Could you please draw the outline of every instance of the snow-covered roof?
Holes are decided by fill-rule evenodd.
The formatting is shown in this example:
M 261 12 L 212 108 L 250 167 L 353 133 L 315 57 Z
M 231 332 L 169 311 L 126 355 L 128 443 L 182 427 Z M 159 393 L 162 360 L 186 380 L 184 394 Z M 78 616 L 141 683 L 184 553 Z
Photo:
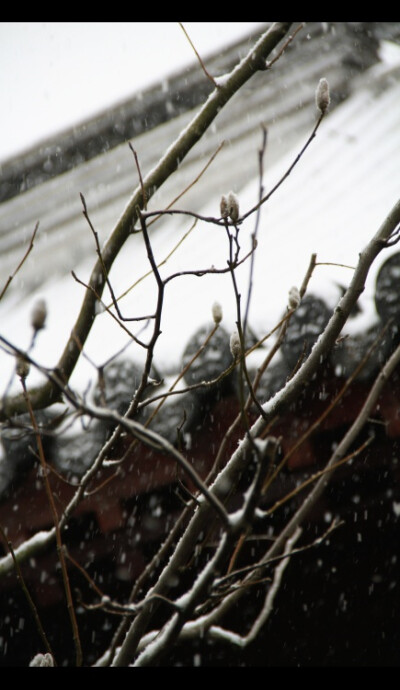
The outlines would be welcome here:
M 341 266 L 318 265 L 309 288 L 333 305 L 339 294 L 337 284 L 348 285 L 353 267 L 359 252 L 376 230 L 398 196 L 398 159 L 400 152 L 400 77 L 399 48 L 394 45 L 382 53 L 383 60 L 378 62 L 377 41 L 367 26 L 347 24 L 306 25 L 304 38 L 276 63 L 276 71 L 258 74 L 219 115 L 217 123 L 151 201 L 151 209 L 162 208 L 193 180 L 224 139 L 224 146 L 204 176 L 177 205 L 206 214 L 218 214 L 220 196 L 232 188 L 238 195 L 242 214 L 254 204 L 258 190 L 258 150 L 261 139 L 261 122 L 268 126 L 268 144 L 265 159 L 264 189 L 272 187 L 298 154 L 315 124 L 314 92 L 320 77 L 326 77 L 331 85 L 332 107 L 308 150 L 284 184 L 263 208 L 258 236 L 250 324 L 257 333 L 273 327 L 286 307 L 288 289 L 302 282 L 312 252 L 316 252 L 318 261 Z M 71 269 L 85 282 L 95 259 L 94 239 L 83 216 L 79 193 L 84 194 L 90 216 L 102 242 L 108 236 L 138 181 L 133 155 L 125 143 L 0 204 L 1 273 L 7 277 L 15 268 L 28 243 L 36 221 L 40 219 L 40 227 L 31 256 L 11 284 L 0 306 L 1 333 L 23 349 L 30 341 L 29 313 L 38 296 L 46 298 L 49 314 L 47 326 L 36 341 L 35 357 L 45 365 L 56 364 L 79 310 L 84 289 L 72 279 Z M 237 312 L 229 275 L 180 278 L 171 282 L 166 290 L 162 331 L 155 353 L 155 363 L 163 370 L 179 369 L 183 351 L 193 331 L 210 320 L 212 303 L 217 300 L 222 305 L 226 330 L 233 331 Z M 187 268 L 195 269 L 226 265 L 227 245 L 224 232 L 200 222 L 178 248 L 192 221 L 170 216 L 153 228 L 151 237 L 157 261 L 162 261 L 176 248 L 162 269 L 163 275 Z M 192 116 L 191 109 L 132 139 L 143 172 L 147 172 Z M 110 272 L 115 295 L 120 295 L 149 271 L 149 266 L 141 236 L 132 236 Z M 126 334 L 105 314 L 100 314 L 84 349 L 93 361 L 100 365 L 128 341 Z M 126 316 L 152 312 L 156 293 L 152 276 L 143 279 L 120 303 Z M 352 330 L 363 329 L 376 318 L 372 296 L 378 261 L 362 299 L 360 315 L 348 325 Z M 96 371 L 83 357 L 72 376 L 71 384 L 85 387 Z M 249 247 L 254 221 L 251 217 L 240 228 L 243 255 Z M 3 390 L 14 365 L 11 358 L 0 352 Z M 246 262 L 237 273 L 242 294 L 247 295 L 249 272 Z M 144 354 L 132 345 L 131 356 L 139 361 Z M 168 87 L 160 86 L 168 100 Z M 238 53 L 249 46 L 244 42 Z

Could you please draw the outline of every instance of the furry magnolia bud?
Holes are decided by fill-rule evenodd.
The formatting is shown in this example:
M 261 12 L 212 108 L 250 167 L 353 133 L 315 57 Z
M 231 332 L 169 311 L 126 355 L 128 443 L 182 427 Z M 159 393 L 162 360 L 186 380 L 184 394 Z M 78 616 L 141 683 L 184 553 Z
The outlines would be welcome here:
M 330 99 L 329 86 L 328 82 L 325 78 L 321 78 L 318 85 L 316 92 L 316 105 L 322 114 L 325 114 L 329 107 L 330 103 Z
M 297 309 L 300 304 L 301 300 L 301 297 L 299 291 L 297 287 L 293 286 L 289 291 L 288 301 L 288 305 L 290 309 Z
M 226 218 L 230 217 L 230 218 L 235 224 L 239 218 L 239 204 L 238 199 L 234 192 L 230 191 L 227 196 L 222 195 L 220 203 L 220 212 L 222 218 Z
M 226 218 L 229 216 L 228 203 L 227 197 L 224 195 L 222 195 L 220 203 L 220 210 L 221 216 L 222 218 Z
M 220 304 L 218 302 L 214 302 L 212 306 L 212 314 L 215 324 L 219 324 L 222 320 L 223 316 L 222 308 Z
M 241 353 L 241 345 L 239 335 L 237 332 L 233 332 L 230 338 L 230 348 L 232 355 L 235 360 L 238 358 Z
M 39 653 L 34 656 L 29 665 L 31 667 L 54 667 L 54 659 L 50 653 L 41 654 L 43 653 Z
M 20 378 L 24 379 L 28 376 L 30 369 L 30 365 L 23 355 L 17 354 L 16 357 L 16 373 Z
M 231 191 L 230 191 L 227 198 L 228 212 L 231 219 L 235 224 L 239 218 L 239 202 L 237 196 Z
M 39 299 L 35 304 L 31 313 L 31 324 L 34 330 L 37 331 L 44 328 L 47 315 L 46 303 L 43 299 Z

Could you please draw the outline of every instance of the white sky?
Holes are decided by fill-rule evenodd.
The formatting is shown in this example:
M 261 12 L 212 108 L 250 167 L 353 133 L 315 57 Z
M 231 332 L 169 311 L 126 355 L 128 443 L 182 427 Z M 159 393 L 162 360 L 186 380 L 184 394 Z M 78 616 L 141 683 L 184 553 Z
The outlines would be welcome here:
M 2 22 L 0 26 L 0 92 L 3 96 L 0 111 L 0 161 L 48 136 L 78 122 L 150 85 L 169 73 L 192 63 L 196 59 L 192 49 L 178 22 L 68 22 L 30 23 Z M 259 26 L 260 22 L 182 22 L 202 57 L 246 34 L 254 27 Z

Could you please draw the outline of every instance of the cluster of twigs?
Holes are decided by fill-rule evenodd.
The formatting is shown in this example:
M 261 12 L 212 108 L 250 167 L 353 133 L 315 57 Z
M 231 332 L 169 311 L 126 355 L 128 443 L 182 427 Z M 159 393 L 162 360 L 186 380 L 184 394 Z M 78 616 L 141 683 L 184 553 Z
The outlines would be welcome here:
M 8 542 L 9 555 L 0 559 L 0 578 L 15 568 L 31 605 L 47 653 L 52 653 L 36 609 L 24 583 L 20 563 L 55 542 L 62 573 L 78 666 L 83 660 L 73 598 L 69 583 L 67 563 L 83 572 L 98 600 L 86 607 L 114 614 L 119 622 L 108 647 L 97 665 L 157 665 L 177 641 L 205 636 L 243 647 L 253 641 L 269 616 L 289 559 L 304 549 L 317 547 L 338 524 L 334 523 L 312 543 L 296 548 L 307 513 L 325 488 L 336 468 L 355 454 L 349 451 L 372 410 L 385 381 L 400 361 L 400 348 L 395 351 L 377 378 L 360 412 L 324 468 L 295 490 L 297 494 L 311 484 L 312 489 L 268 549 L 245 568 L 236 568 L 238 552 L 264 518 L 293 496 L 289 494 L 267 510 L 261 507 L 265 494 L 288 458 L 284 457 L 277 466 L 278 439 L 271 436 L 268 425 L 297 398 L 325 355 L 332 348 L 365 284 L 368 272 L 377 254 L 393 240 L 400 218 L 400 202 L 394 207 L 361 255 L 351 282 L 314 349 L 276 396 L 263 404 L 256 394 L 263 374 L 282 343 L 288 323 L 298 304 L 292 303 L 278 325 L 255 344 L 247 346 L 248 318 L 260 215 L 263 205 L 287 178 L 315 136 L 327 110 L 325 90 L 320 96 L 318 119 L 302 150 L 279 181 L 266 194 L 263 185 L 263 162 L 268 136 L 264 128 L 259 156 L 259 199 L 256 205 L 241 215 L 238 207 L 221 206 L 221 216 L 210 217 L 169 207 L 161 210 L 148 210 L 149 199 L 208 127 L 219 110 L 256 70 L 271 68 L 300 28 L 296 29 L 269 63 L 266 58 L 289 30 L 289 23 L 273 24 L 221 86 L 202 66 L 216 90 L 150 175 L 143 177 L 134 149 L 139 185 L 105 247 L 101 249 L 85 200 L 81 194 L 83 214 L 94 237 L 97 260 L 88 284 L 73 276 L 86 289 L 82 309 L 58 365 L 52 370 L 37 364 L 31 351 L 24 352 L 0 335 L 1 346 L 18 359 L 17 373 L 22 383 L 22 396 L 4 397 L 1 412 L 3 421 L 27 409 L 35 433 L 43 478 L 53 519 L 53 527 L 14 549 Z M 173 459 L 195 488 L 172 530 L 136 581 L 126 602 L 113 601 L 68 554 L 63 543 L 63 532 L 78 505 L 84 501 L 100 468 L 114 464 L 109 455 L 122 433 L 130 437 L 133 445 L 139 442 Z M 156 344 L 160 336 L 165 291 L 169 283 L 184 275 L 207 276 L 214 273 L 226 273 L 231 280 L 236 310 L 237 339 L 231 344 L 232 364 L 216 378 L 177 389 L 178 384 L 219 329 L 220 317 L 216 312 L 214 327 L 170 388 L 148 394 Z M 226 432 L 207 478 L 202 478 L 178 448 L 150 427 L 168 397 L 217 384 L 236 368 L 238 372 L 240 412 Z M 68 383 L 78 357 L 85 354 L 84 345 L 99 303 L 146 355 L 140 382 L 124 415 L 103 405 L 92 405 Z M 34 411 L 61 399 L 67 401 L 76 414 L 113 423 L 114 430 L 80 481 L 70 502 L 59 515 L 48 479 L 49 472 Z M 186 216 L 225 228 L 228 246 L 227 266 L 183 271 L 163 277 L 154 255 L 148 229 L 150 224 L 166 214 Z M 112 264 L 130 233 L 141 233 L 157 291 L 154 313 L 131 316 L 123 315 L 109 276 Z M 252 585 L 262 583 L 265 588 L 265 600 L 249 631 L 240 635 L 224 626 L 224 617 L 238 600 L 247 594 Z M 214 543 L 208 558 L 192 569 L 191 581 L 176 592 L 172 584 L 177 582 L 212 523 Z M 246 366 L 248 354 L 273 334 L 277 335 L 254 379 Z M 250 265 L 249 285 L 244 315 L 235 270 L 247 260 Z M 26 385 L 28 366 L 35 366 L 46 376 L 46 385 L 31 391 Z M 254 225 L 249 252 L 241 256 L 240 226 L 253 217 Z M 223 466 L 227 443 L 240 424 L 245 430 L 238 447 Z M 151 324 L 151 334 L 147 340 L 127 327 L 127 323 Z M 298 295 L 301 301 L 317 261 L 313 255 Z M 166 623 L 158 626 L 156 614 L 162 604 L 169 612 Z M 238 487 L 247 468 L 251 474 L 245 489 Z M 137 413 L 152 409 L 144 423 L 136 420 Z M 101 294 L 107 284 L 112 303 L 106 304 Z M 230 508 L 232 494 L 240 498 L 240 508 Z M 250 413 L 252 407 L 258 413 L 255 423 Z M 24 260 L 33 246 L 36 228 Z M 1 535 L 6 539 L 6 528 L 2 526 Z M 12 278 L 5 285 L 0 297 L 4 294 Z M 330 407 L 337 403 L 344 389 Z

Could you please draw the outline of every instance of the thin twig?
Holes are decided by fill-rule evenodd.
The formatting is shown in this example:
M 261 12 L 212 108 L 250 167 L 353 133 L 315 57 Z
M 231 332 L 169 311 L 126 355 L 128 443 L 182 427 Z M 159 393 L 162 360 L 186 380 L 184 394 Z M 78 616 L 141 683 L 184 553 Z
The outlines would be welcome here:
M 157 401 L 171 396 L 180 395 L 202 389 L 212 388 L 216 386 L 234 370 L 236 363 L 232 362 L 226 369 L 213 379 L 201 381 L 184 387 L 177 390 L 173 389 L 181 378 L 180 374 L 178 379 L 174 382 L 169 390 L 145 399 L 138 405 L 138 410 L 139 410 Z M 199 352 L 195 353 L 195 359 L 200 354 Z M 185 372 L 181 372 L 183 376 Z
M 316 135 L 325 113 L 320 113 L 316 123 L 311 134 L 299 153 L 286 171 L 278 181 L 272 188 L 258 203 L 240 218 L 242 223 L 246 218 L 252 214 L 274 194 L 277 190 L 289 176 L 295 167 L 296 166 Z
M 207 70 L 201 57 L 196 49 L 185 28 L 181 22 L 179 22 L 179 24 L 191 46 L 196 55 L 197 58 L 206 76 L 212 83 L 215 88 L 219 88 L 215 80 L 214 79 Z
M 152 316 L 133 317 L 129 318 L 123 316 L 119 309 L 109 277 L 102 254 L 98 237 L 98 235 L 90 219 L 87 209 L 86 202 L 82 193 L 80 195 L 84 209 L 83 214 L 87 221 L 95 239 L 96 251 L 103 270 L 103 275 L 109 289 L 112 298 L 113 304 L 121 321 L 132 321 L 147 320 L 153 318 Z M 96 295 L 98 300 L 112 317 L 112 312 L 111 312 L 102 301 L 95 288 L 91 285 L 86 285 L 87 289 L 91 289 L 94 294 Z M 75 280 L 78 280 L 75 274 L 72 270 L 71 272 Z M 81 280 L 77 282 L 84 284 Z M 133 339 L 136 337 L 130 334 Z M 125 329 L 128 333 L 130 332 L 126 329 Z
M 259 173 L 259 202 L 262 199 L 264 190 L 263 184 L 264 168 L 264 159 L 267 143 L 267 130 L 263 124 L 262 126 L 262 140 L 261 147 L 258 153 Z M 255 253 L 253 253 L 250 261 L 249 284 L 245 312 L 243 322 L 244 341 L 246 341 L 248 317 L 249 313 L 252 290 L 255 259 Z M 259 224 L 261 216 L 261 205 L 257 210 L 254 230 L 252 236 L 253 247 L 257 243 L 257 239 Z
M 197 277 L 202 277 L 209 274 L 224 274 L 232 271 L 232 267 L 230 266 L 224 268 L 219 268 L 211 267 L 206 269 L 190 270 L 186 270 L 180 271 L 171 275 L 164 279 L 164 284 L 166 284 L 172 280 L 179 277 L 183 276 L 187 276 L 191 275 Z M 252 255 L 255 250 L 255 247 L 252 247 L 250 251 L 241 259 L 237 259 L 234 263 L 233 268 L 235 269 L 241 265 Z
M 13 561 L 17 578 L 21 586 L 28 603 L 30 609 L 31 609 L 39 634 L 48 653 L 50 653 L 53 658 L 55 664 L 55 658 L 41 621 L 38 611 L 26 585 L 18 560 L 15 555 L 11 541 L 8 540 L 2 527 L 0 524 L 0 532 L 4 541 L 6 544 Z
M 217 155 L 225 144 L 225 140 L 222 141 L 214 152 L 209 159 L 205 165 L 197 175 L 177 196 L 166 206 L 164 210 L 166 211 L 171 208 L 173 204 L 174 204 L 186 194 L 200 179 L 214 160 Z M 157 221 L 160 216 L 155 216 L 148 224 L 148 226 Z
M 327 473 L 333 471 L 352 460 L 356 457 L 370 445 L 374 439 L 371 435 L 359 448 L 350 453 L 330 467 L 326 467 L 315 473 L 309 477 L 281 499 L 275 502 L 271 508 L 265 511 L 265 516 L 272 514 L 279 508 L 293 498 L 311 484 L 317 481 L 321 477 Z
M 166 393 L 162 394 L 160 402 L 157 406 L 152 412 L 150 416 L 146 422 L 147 427 L 158 413 L 160 409 L 165 402 L 169 394 L 173 392 L 175 387 L 184 376 L 190 368 L 194 362 L 200 355 L 205 349 L 215 333 L 218 329 L 218 325 L 217 323 L 208 335 L 205 340 L 187 363 L 183 368 L 170 387 Z
M 131 150 L 134 156 L 139 178 L 141 190 L 142 190 L 143 206 L 144 210 L 147 210 L 147 197 L 145 187 L 144 185 L 140 167 L 138 158 L 136 150 L 133 148 L 131 143 L 129 141 L 129 147 Z
M 275 62 L 279 59 L 300 30 L 304 28 L 305 24 L 303 23 L 302 22 L 288 38 L 282 46 L 275 57 L 270 61 L 266 61 L 266 69 L 270 69 Z
M 8 278 L 0 294 L 0 300 L 2 299 L 11 282 L 20 269 L 30 253 L 33 248 L 36 235 L 37 231 L 39 227 L 39 221 L 37 221 L 31 237 L 29 245 L 23 257 L 17 267 L 12 274 Z
M 107 305 L 105 305 L 100 296 L 92 285 L 86 283 L 77 277 L 74 271 L 70 272 L 75 281 L 80 284 L 88 290 L 92 291 L 96 297 L 98 301 L 108 313 L 129 336 L 133 340 L 142 347 L 146 347 L 146 344 L 139 339 L 124 325 L 123 321 L 148 321 L 154 317 L 154 315 L 146 315 L 138 317 L 123 317 L 120 313 L 116 316 Z M 77 344 L 77 337 L 75 332 L 71 336 Z M 82 354 L 83 348 L 82 343 L 79 343 L 79 348 Z
M 158 270 L 164 265 L 187 238 L 195 228 L 198 221 L 195 219 L 189 229 L 179 240 L 169 252 L 162 261 L 157 264 Z M 122 293 L 116 298 L 115 302 L 117 303 L 128 294 L 141 282 L 152 274 L 152 270 L 151 269 L 139 278 Z M 113 302 L 107 306 L 109 308 L 115 303 Z M 150 226 L 152 222 L 157 219 L 152 219 L 154 220 L 147 224 Z

